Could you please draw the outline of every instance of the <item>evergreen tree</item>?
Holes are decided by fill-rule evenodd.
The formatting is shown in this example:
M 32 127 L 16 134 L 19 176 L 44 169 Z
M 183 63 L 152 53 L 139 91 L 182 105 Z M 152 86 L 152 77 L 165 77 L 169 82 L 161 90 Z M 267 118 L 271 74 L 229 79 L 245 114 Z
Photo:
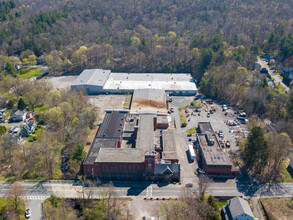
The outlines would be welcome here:
M 248 140 L 246 146 L 245 144 L 244 153 L 244 158 L 248 169 L 254 171 L 255 174 L 261 174 L 261 172 L 265 167 L 267 163 L 269 155 L 268 146 L 266 141 L 264 135 L 263 131 L 261 127 L 254 127 L 251 131 L 250 135 L 248 136 Z
M 23 110 L 26 108 L 26 104 L 22 98 L 20 98 L 18 104 L 18 109 L 22 111 Z

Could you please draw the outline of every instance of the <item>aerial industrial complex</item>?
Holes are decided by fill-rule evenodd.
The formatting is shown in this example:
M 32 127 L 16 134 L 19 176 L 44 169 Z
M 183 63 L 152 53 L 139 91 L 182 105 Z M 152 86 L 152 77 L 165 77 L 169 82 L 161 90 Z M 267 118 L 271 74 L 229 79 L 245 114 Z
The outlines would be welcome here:
M 172 182 L 180 181 L 180 163 L 177 149 L 188 146 L 179 146 L 175 136 L 176 124 L 173 117 L 168 113 L 167 105 L 168 101 L 167 95 L 194 95 L 197 91 L 195 83 L 190 74 L 122 73 L 113 73 L 109 70 L 94 69 L 92 70 L 84 70 L 71 86 L 72 90 L 82 91 L 88 94 L 117 94 L 132 93 L 130 109 L 126 110 L 112 109 L 114 110 L 106 110 L 106 114 L 95 136 L 90 149 L 83 164 L 84 173 L 88 178 L 104 180 L 126 180 Z M 194 143 L 197 148 L 197 157 L 207 175 L 219 177 L 233 177 L 238 175 L 238 171 L 233 166 L 228 154 L 220 146 L 218 139 L 209 122 L 199 122 L 198 126 L 197 141 Z M 194 152 L 194 144 L 189 144 L 190 150 Z
M 119 94 L 132 93 L 136 90 L 141 89 L 151 89 L 162 90 L 173 95 L 195 95 L 197 91 L 197 88 L 191 74 L 185 73 L 113 73 L 109 70 L 97 69 L 88 69 L 83 71 L 70 87 L 74 90 L 83 91 L 88 94 Z

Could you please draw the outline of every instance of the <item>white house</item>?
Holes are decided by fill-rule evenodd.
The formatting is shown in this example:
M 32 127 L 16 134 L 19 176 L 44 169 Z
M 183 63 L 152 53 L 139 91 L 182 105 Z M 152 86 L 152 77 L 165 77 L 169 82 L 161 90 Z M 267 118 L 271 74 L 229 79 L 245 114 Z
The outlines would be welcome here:
M 247 201 L 239 197 L 236 197 L 228 201 L 228 204 L 225 206 L 223 206 L 223 211 L 226 220 L 254 220 L 254 216 L 250 207 Z
M 11 115 L 11 120 L 14 121 L 23 121 L 26 117 L 27 112 L 26 111 L 22 111 L 18 110 Z

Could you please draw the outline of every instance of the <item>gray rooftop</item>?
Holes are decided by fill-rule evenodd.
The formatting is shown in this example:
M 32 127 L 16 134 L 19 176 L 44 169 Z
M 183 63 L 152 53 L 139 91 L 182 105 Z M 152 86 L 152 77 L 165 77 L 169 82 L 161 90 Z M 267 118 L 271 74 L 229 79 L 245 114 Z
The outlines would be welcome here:
M 229 157 L 227 153 L 223 151 L 219 144 L 217 139 L 215 135 L 209 135 L 209 138 L 214 141 L 214 144 L 213 145 L 209 145 L 208 143 L 206 134 L 197 134 L 197 138 L 198 142 L 199 145 L 205 161 L 208 167 L 209 166 L 232 166 L 232 164 Z
M 74 86 L 83 85 L 91 85 L 104 86 L 105 82 L 107 81 L 109 76 L 111 72 L 110 70 L 98 69 L 86 69 L 80 74 L 78 78 L 74 81 L 72 85 Z
M 114 138 L 108 139 L 110 138 L 98 138 L 96 136 L 89 151 L 84 161 L 84 164 L 94 164 L 96 160 L 97 156 L 98 158 L 99 153 L 102 148 L 109 148 L 116 149 L 117 145 L 119 141 L 119 140 L 117 137 L 116 139 Z M 113 158 L 112 159 L 113 161 Z
M 162 159 L 165 160 L 171 160 L 178 159 L 177 157 L 176 148 L 175 135 L 173 130 L 166 130 L 168 131 L 163 131 L 162 136 L 163 146 Z
M 248 215 L 252 217 L 254 217 L 254 216 L 250 207 L 247 201 L 239 197 L 236 197 L 228 201 L 228 203 L 227 208 L 229 209 L 231 216 L 233 219 L 240 215 L 244 214 Z
M 106 162 L 113 163 L 126 163 L 124 162 L 131 163 L 140 163 L 144 162 L 145 154 L 144 150 L 139 149 L 127 148 L 115 148 L 117 149 L 111 148 L 101 148 L 99 153 L 97 157 L 96 158 L 95 162 L 101 162 L 108 163 Z
M 141 149 L 145 150 L 143 151 L 148 151 L 149 153 L 153 151 L 155 146 L 154 145 L 154 125 L 153 120 L 154 116 L 152 115 L 141 115 L 139 118 L 139 127 L 138 131 L 136 144 L 136 148 Z
M 105 116 L 102 124 L 97 134 L 97 137 L 112 138 L 112 137 L 117 138 L 122 136 L 124 124 L 126 119 L 127 113 L 123 113 L 115 111 L 111 111 L 113 112 L 107 112 Z
M 163 174 L 166 169 L 168 169 L 173 173 L 180 173 L 180 164 L 155 164 L 155 169 L 154 173 L 157 174 Z
M 203 134 L 210 133 L 214 134 L 214 132 L 210 123 L 211 122 L 199 122 L 198 124 L 198 128 L 200 132 L 201 133 Z

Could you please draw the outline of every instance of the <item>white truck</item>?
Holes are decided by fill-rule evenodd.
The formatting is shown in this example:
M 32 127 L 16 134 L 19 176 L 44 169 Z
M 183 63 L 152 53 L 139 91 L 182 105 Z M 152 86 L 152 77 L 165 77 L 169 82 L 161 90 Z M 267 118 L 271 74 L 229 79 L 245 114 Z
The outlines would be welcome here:
M 187 146 L 189 147 L 189 152 L 191 160 L 195 160 L 196 158 L 195 152 L 193 146 L 191 145 Z

